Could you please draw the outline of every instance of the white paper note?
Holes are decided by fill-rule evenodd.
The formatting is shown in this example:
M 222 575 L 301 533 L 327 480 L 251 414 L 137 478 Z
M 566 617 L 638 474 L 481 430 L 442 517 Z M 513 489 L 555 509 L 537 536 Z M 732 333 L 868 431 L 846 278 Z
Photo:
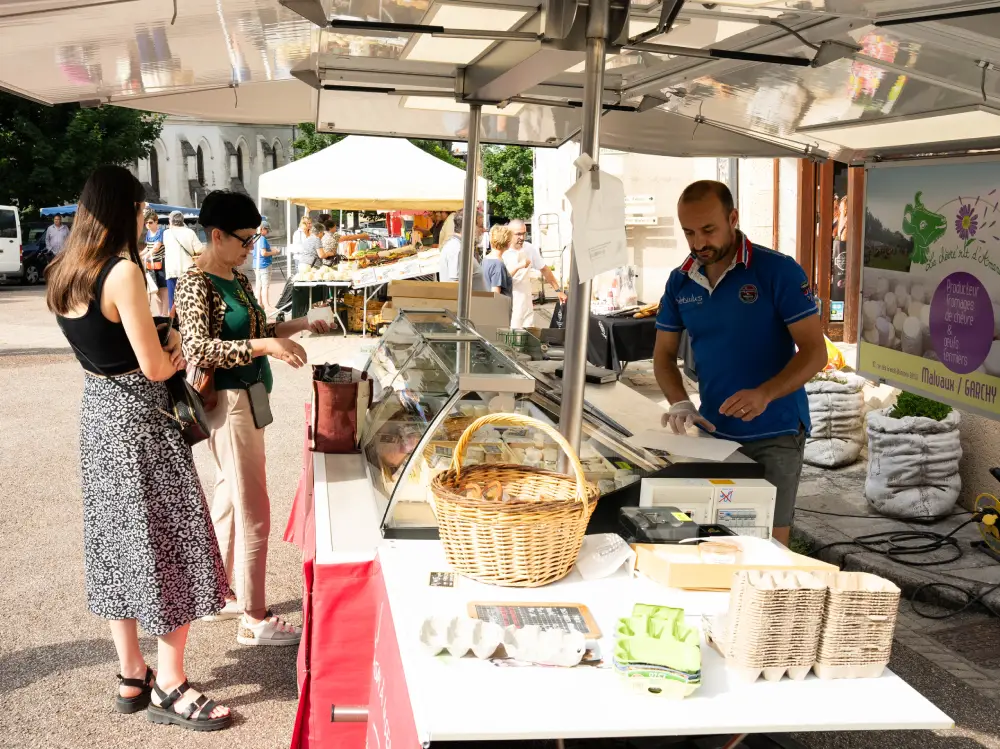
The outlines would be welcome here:
M 572 243 L 574 259 L 581 283 L 590 280 L 599 274 L 627 265 L 629 261 L 625 228 L 625 201 L 624 188 L 621 180 L 604 172 L 599 173 L 600 189 L 594 189 L 590 169 L 594 163 L 589 155 L 583 153 L 574 163 L 582 171 L 582 175 L 566 193 L 572 208 Z
M 718 461 L 724 461 L 741 446 L 738 442 L 712 437 L 708 437 L 681 435 L 674 434 L 668 430 L 651 429 L 633 436 L 629 441 L 638 446 L 665 451 L 675 456 Z

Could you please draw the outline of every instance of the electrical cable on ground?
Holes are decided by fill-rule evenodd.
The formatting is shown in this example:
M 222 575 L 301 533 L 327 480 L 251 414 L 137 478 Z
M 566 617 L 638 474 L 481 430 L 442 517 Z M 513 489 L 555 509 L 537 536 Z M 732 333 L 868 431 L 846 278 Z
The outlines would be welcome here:
M 959 512 L 947 516 L 925 519 L 934 520 L 968 515 L 972 517 L 946 534 L 930 531 L 907 530 L 882 532 L 859 536 L 851 540 L 826 544 L 809 552 L 809 556 L 818 558 L 820 552 L 837 546 L 857 546 L 869 552 L 882 555 L 902 565 L 916 568 L 936 566 L 957 561 L 964 553 L 956 534 L 968 525 L 983 521 L 983 513 Z M 950 583 L 933 582 L 924 584 L 915 589 L 909 599 L 914 613 L 924 618 L 939 620 L 948 619 L 966 611 L 978 604 L 995 616 L 1000 617 L 1000 612 L 985 602 L 984 598 L 1000 588 L 1000 582 L 974 596 L 966 590 Z M 959 609 L 942 614 L 938 614 L 920 610 L 917 605 L 921 593 L 932 588 L 951 590 L 965 596 L 967 600 Z M 929 554 L 949 549 L 947 558 L 930 561 L 910 559 L 909 557 Z M 867 519 L 873 516 L 850 515 L 812 510 L 803 510 L 816 514 Z M 910 518 L 910 520 L 923 520 L 926 518 Z

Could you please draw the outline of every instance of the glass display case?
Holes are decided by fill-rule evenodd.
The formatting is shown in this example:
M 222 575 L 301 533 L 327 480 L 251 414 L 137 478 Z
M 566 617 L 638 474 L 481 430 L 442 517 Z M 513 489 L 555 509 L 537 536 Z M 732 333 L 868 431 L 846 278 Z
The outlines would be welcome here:
M 493 412 L 517 412 L 556 426 L 560 405 L 548 385 L 447 311 L 400 311 L 365 367 L 374 384 L 374 400 L 365 424 L 362 448 L 385 537 L 421 538 L 435 537 L 437 524 L 429 498 L 432 476 L 450 466 L 456 441 L 475 418 Z M 624 435 L 589 412 L 585 419 L 580 455 L 588 479 L 597 485 L 604 496 L 664 467 L 664 459 L 626 443 Z M 515 463 L 557 470 L 560 453 L 554 442 L 538 430 L 489 425 L 477 431 L 466 450 L 465 463 Z

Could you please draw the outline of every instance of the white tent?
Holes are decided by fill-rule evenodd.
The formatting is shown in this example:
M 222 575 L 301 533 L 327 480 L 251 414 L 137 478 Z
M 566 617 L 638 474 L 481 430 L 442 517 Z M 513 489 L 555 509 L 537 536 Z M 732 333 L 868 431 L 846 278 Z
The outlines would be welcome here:
M 466 173 L 415 146 L 405 139 L 351 135 L 322 151 L 261 175 L 258 184 L 260 198 L 289 201 L 312 210 L 458 210 L 462 208 Z M 480 177 L 477 194 L 485 199 L 487 181 Z

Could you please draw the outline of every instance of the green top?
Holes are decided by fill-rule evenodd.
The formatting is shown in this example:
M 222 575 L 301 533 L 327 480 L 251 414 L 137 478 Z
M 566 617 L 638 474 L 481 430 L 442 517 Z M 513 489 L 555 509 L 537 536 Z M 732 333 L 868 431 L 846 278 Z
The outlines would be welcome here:
M 260 310 L 257 300 L 247 295 L 237 279 L 224 279 L 216 275 L 208 274 L 226 307 L 225 317 L 220 338 L 224 340 L 245 340 L 251 338 L 250 319 L 245 300 Z M 244 389 L 260 380 L 265 383 L 268 393 L 272 391 L 273 379 L 267 356 L 262 356 L 254 359 L 251 364 L 227 369 L 221 368 L 216 369 L 214 378 L 216 390 Z

